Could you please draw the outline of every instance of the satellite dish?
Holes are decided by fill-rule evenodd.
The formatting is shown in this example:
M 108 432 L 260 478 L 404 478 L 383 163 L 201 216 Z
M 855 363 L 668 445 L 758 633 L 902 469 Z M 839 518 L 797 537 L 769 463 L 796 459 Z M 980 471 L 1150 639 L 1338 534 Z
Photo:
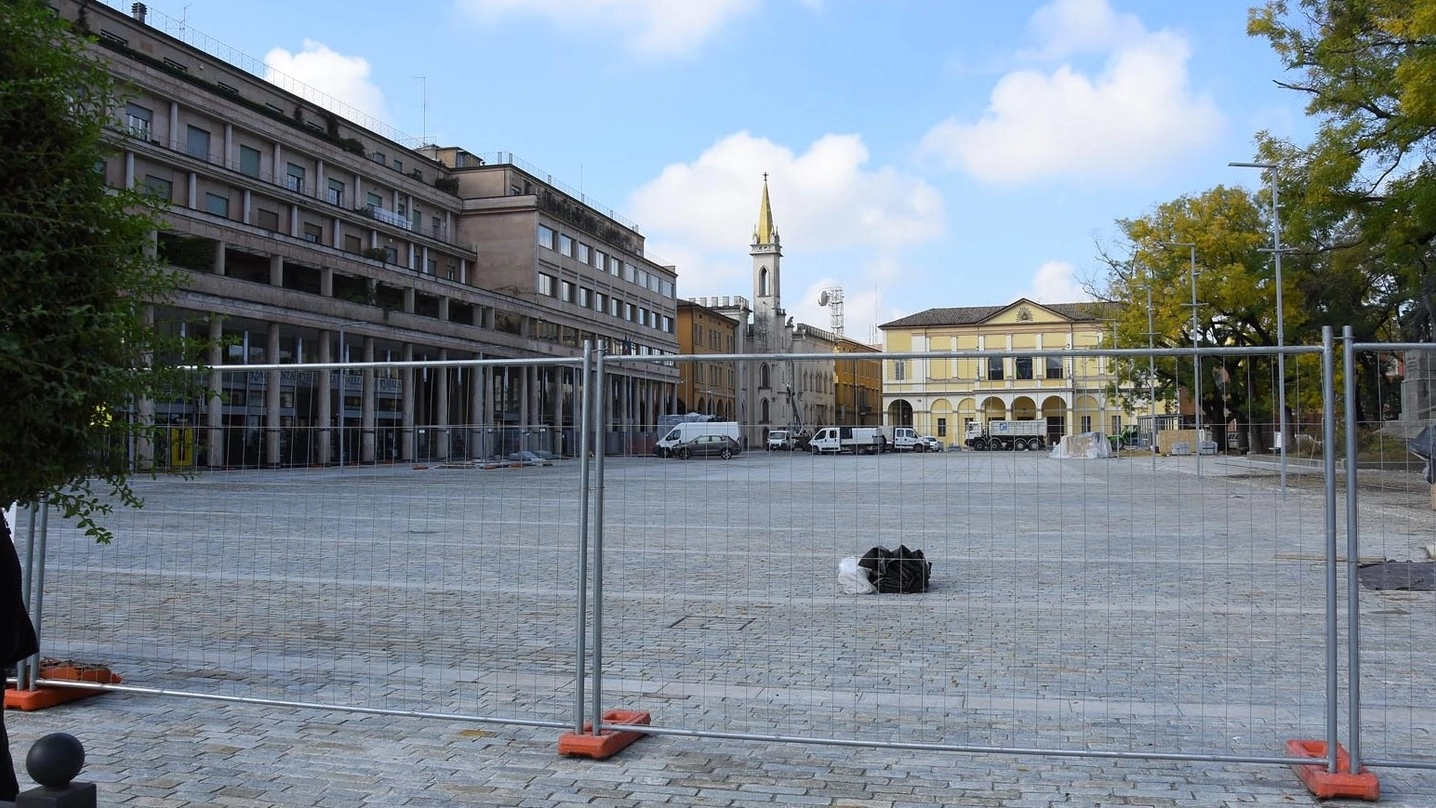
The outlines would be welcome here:
M 830 300 L 830 296 L 829 291 L 825 290 L 820 293 L 818 300 L 818 304 L 821 306 L 827 306 Z

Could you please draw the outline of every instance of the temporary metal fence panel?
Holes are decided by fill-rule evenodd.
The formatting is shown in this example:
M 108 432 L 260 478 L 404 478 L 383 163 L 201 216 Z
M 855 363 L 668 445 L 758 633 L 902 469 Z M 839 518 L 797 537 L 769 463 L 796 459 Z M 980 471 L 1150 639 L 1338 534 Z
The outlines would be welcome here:
M 1320 442 L 1323 348 L 1287 348 L 1304 454 L 1287 458 L 1256 443 L 1247 454 L 1156 456 L 1150 449 L 1121 451 L 1109 459 L 1055 459 L 1046 451 L 843 454 L 767 451 L 749 435 L 747 451 L 732 459 L 609 458 L 603 477 L 603 705 L 651 711 L 651 732 L 810 742 L 1107 756 L 1176 757 L 1288 762 L 1287 739 L 1332 737 L 1331 652 L 1336 637 L 1327 624 L 1332 533 Z M 931 590 L 920 594 L 846 594 L 838 583 L 840 559 L 900 545 L 922 550 L 933 565 Z M 1205 367 L 1228 365 L 1232 388 L 1222 400 L 1245 413 L 1230 422 L 1269 437 L 1279 425 L 1259 403 L 1276 399 L 1269 349 L 1201 351 Z M 910 401 L 920 427 L 947 412 L 947 444 L 960 443 L 962 413 L 995 413 L 996 392 L 973 399 L 974 384 L 953 379 L 946 394 Z M 1103 388 L 1095 376 L 1006 385 L 1069 424 Z M 695 378 L 708 378 L 707 364 L 763 364 L 786 379 L 831 379 L 833 356 L 679 357 L 699 364 Z M 934 367 L 993 355 L 925 352 L 860 357 Z M 770 382 L 769 423 L 772 429 L 791 424 L 784 383 Z M 1103 362 L 1148 361 L 1145 351 L 1103 353 Z M 1192 364 L 1188 351 L 1161 353 L 1158 362 Z M 1120 409 L 1093 399 L 1092 414 L 1111 415 Z M 1067 359 L 1096 359 L 1097 352 L 1057 351 Z M 819 380 L 808 399 L 834 400 Z M 643 360 L 609 356 L 602 368 Z
M 1361 765 L 1436 768 L 1436 747 L 1431 736 L 1436 717 L 1436 581 L 1436 492 L 1425 459 L 1432 456 L 1433 409 L 1436 393 L 1436 347 L 1428 343 L 1400 344 L 1354 343 L 1348 329 L 1342 418 L 1343 488 L 1347 505 L 1349 576 L 1343 608 L 1348 626 L 1344 639 L 1349 688 L 1344 701 L 1347 713 L 1356 715 L 1347 746 Z
M 101 546 L 59 519 L 50 519 L 44 568 L 43 656 L 108 667 L 126 688 L 196 696 L 454 716 L 559 726 L 572 724 L 577 645 L 580 539 L 586 529 L 578 445 L 561 437 L 583 433 L 581 366 L 576 363 L 375 363 L 338 367 L 222 369 L 213 374 L 213 400 L 156 406 L 157 417 L 173 419 L 175 439 L 194 442 L 153 448 L 160 476 L 136 475 L 132 486 L 146 502 L 141 510 L 118 506 L 100 519 L 116 538 Z M 334 418 L 340 389 L 347 401 L 347 425 Z M 340 383 L 316 387 L 317 373 L 342 377 Z M 562 383 L 542 390 L 524 386 L 546 379 Z

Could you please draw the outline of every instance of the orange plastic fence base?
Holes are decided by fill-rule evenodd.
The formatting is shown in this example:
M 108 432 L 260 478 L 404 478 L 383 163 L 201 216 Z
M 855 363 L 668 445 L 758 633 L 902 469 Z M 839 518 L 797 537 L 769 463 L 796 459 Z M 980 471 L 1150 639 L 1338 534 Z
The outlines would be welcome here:
M 1287 752 L 1293 755 L 1321 759 L 1322 763 L 1293 765 L 1293 770 L 1317 799 L 1350 798 L 1374 801 L 1379 800 L 1380 788 L 1376 776 L 1364 767 L 1357 773 L 1351 773 L 1349 755 L 1343 747 L 1337 746 L 1337 772 L 1329 772 L 1326 765 L 1327 745 L 1324 741 L 1292 739 L 1287 742 Z
M 41 686 L 35 690 L 19 690 L 7 688 L 4 693 L 4 708 L 25 711 L 36 711 L 100 694 L 105 691 L 49 686 Z
M 644 733 L 624 730 L 605 730 L 593 735 L 591 722 L 586 722 L 582 733 L 566 733 L 559 738 L 558 749 L 560 755 L 581 756 L 599 760 L 609 758 L 642 737 Z M 647 711 L 615 709 L 606 711 L 603 716 L 603 724 L 648 725 L 652 719 Z

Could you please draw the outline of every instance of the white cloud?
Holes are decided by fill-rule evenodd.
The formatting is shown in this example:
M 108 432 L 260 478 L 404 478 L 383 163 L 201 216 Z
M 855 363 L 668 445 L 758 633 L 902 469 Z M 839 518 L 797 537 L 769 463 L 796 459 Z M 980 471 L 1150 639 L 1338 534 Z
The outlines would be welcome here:
M 590 31 L 597 28 L 619 31 L 626 41 L 626 47 L 637 54 L 653 57 L 677 56 L 692 53 L 728 23 L 757 7 L 757 0 L 458 0 L 457 6 L 482 21 L 490 24 L 509 14 L 527 14 L 545 18 L 553 24 L 573 31 Z
M 1046 72 L 1033 68 L 1014 71 L 1002 77 L 992 89 L 988 107 L 979 121 L 965 122 L 950 117 L 925 135 L 921 148 L 948 166 L 990 183 L 1020 183 L 1057 176 L 1126 180 L 1147 174 L 1168 160 L 1209 142 L 1222 126 L 1222 116 L 1211 99 L 1190 90 L 1187 64 L 1191 51 L 1185 39 L 1169 31 L 1148 32 L 1135 16 L 1114 14 L 1106 0 L 1059 0 L 1037 11 L 1029 26 L 1038 46 L 1024 55 L 1030 58 L 1057 59 L 1088 53 L 1102 54 L 1106 60 L 1098 74 L 1089 76 L 1066 62 Z
M 1090 300 L 1091 296 L 1084 290 L 1076 275 L 1075 268 L 1069 263 L 1062 261 L 1048 261 L 1038 268 L 1031 279 L 1029 290 L 1021 295 L 1039 303 L 1068 303 Z
M 347 110 L 335 107 L 334 100 L 385 123 L 390 120 L 382 92 L 370 79 L 370 64 L 362 57 L 343 55 L 318 42 L 306 39 L 300 52 L 292 53 L 282 48 L 273 48 L 265 55 L 266 72 L 265 79 L 341 115 L 349 116 Z M 295 86 L 295 80 L 304 86 Z
M 722 138 L 691 162 L 669 165 L 656 178 L 636 191 L 623 208 L 642 224 L 648 237 L 646 253 L 654 259 L 678 266 L 680 296 L 741 295 L 751 299 L 753 292 L 748 252 L 759 213 L 763 176 L 767 172 L 773 216 L 784 250 L 782 277 L 783 304 L 802 322 L 828 329 L 830 311 L 816 306 L 818 291 L 836 285 L 847 289 L 846 334 L 863 341 L 878 313 L 869 288 L 899 282 L 904 273 L 903 251 L 941 235 L 944 225 L 944 203 L 938 191 L 922 180 L 887 166 L 868 168 L 869 153 L 857 135 L 825 135 L 801 154 L 744 131 Z

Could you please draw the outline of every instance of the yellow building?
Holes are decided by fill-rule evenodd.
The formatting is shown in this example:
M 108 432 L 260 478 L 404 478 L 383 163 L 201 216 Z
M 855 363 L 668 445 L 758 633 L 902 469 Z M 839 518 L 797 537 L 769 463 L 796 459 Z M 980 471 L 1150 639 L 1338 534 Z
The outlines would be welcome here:
M 736 362 L 697 361 L 679 363 L 678 403 L 680 412 L 697 412 L 715 416 L 718 420 L 729 421 L 736 419 L 738 383 Z M 677 334 L 680 354 L 736 354 L 738 322 L 724 314 L 692 300 L 679 300 L 677 312 Z
M 882 424 L 883 397 L 882 361 L 876 358 L 862 358 L 854 357 L 835 358 L 835 412 L 837 425 L 876 426 Z M 877 353 L 878 348 L 844 337 L 838 337 L 834 350 L 838 353 L 855 354 Z
M 1044 420 L 1048 443 L 1055 443 L 1064 435 L 1090 431 L 1116 433 L 1136 420 L 1136 414 L 1123 411 L 1109 393 L 1115 378 L 1111 361 L 1104 357 L 1065 357 L 1052 352 L 1098 348 L 1111 344 L 1112 325 L 1099 303 L 1040 304 L 1023 298 L 1007 305 L 930 309 L 881 325 L 887 352 L 991 352 L 993 356 L 891 360 L 885 361 L 883 395 L 885 425 L 911 425 L 949 445 L 962 445 L 966 424 L 1000 420 Z

